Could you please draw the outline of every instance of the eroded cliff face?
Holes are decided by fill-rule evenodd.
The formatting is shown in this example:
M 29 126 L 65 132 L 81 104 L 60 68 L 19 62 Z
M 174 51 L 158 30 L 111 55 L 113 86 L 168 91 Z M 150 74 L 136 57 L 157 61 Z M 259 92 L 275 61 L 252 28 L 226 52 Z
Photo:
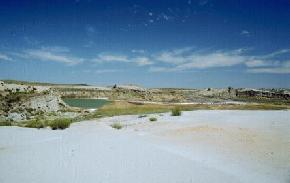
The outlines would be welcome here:
M 61 98 L 58 94 L 51 91 L 41 91 L 37 92 L 32 90 L 33 91 L 24 91 L 13 90 L 9 91 L 4 91 L 0 92 L 0 120 L 20 121 L 25 120 L 31 119 L 35 116 L 40 115 L 46 113 L 61 111 L 66 109 L 67 105 L 63 102 Z
M 33 97 L 29 98 L 30 99 L 26 101 L 21 105 L 24 106 L 26 108 L 37 111 L 39 110 L 45 112 L 54 112 L 62 110 L 66 107 L 66 104 L 64 103 L 59 95 L 56 95 L 52 93 L 48 94 Z
M 17 96 L 12 96 L 14 97 L 8 96 L 2 97 L 2 100 L 0 109 L 1 113 L 1 117 L 9 120 L 16 121 L 26 120 L 29 119 L 34 116 L 40 115 L 46 113 L 55 112 L 59 111 L 64 110 L 67 108 L 66 104 L 62 101 L 61 97 L 53 94 L 48 94 L 33 96 L 22 96 L 26 94 L 17 94 Z

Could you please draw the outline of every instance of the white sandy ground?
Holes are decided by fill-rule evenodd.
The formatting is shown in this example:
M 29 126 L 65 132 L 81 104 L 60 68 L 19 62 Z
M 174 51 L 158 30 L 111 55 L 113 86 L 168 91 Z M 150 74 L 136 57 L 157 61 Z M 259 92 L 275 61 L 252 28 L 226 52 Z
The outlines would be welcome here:
M 141 118 L 137 116 L 120 116 L 101 119 L 97 121 L 89 121 L 73 124 L 70 128 L 63 131 L 54 131 L 47 129 L 33 129 L 14 127 L 0 127 L 0 183 L 7 183 L 102 183 L 185 183 L 196 182 L 213 183 L 217 182 L 224 183 L 248 182 L 253 183 L 290 183 L 290 111 L 204 111 L 183 112 L 182 117 L 172 117 L 168 113 L 160 115 L 156 114 Z M 120 130 L 112 129 L 109 125 L 118 121 L 126 126 Z M 149 122 L 150 116 L 158 117 L 158 122 Z

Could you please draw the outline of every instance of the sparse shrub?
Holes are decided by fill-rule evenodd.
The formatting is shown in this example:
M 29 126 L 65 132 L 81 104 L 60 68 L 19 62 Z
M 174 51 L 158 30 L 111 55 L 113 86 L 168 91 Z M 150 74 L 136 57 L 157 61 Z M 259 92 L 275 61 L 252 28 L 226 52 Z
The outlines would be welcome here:
M 50 93 L 49 92 L 48 90 L 44 90 L 46 91 L 42 91 L 44 92 L 42 93 L 46 95 Z
M 26 108 L 26 111 L 29 113 L 31 113 L 35 110 L 32 108 Z
M 157 118 L 153 117 L 151 117 L 148 119 L 152 122 L 157 121 Z
M 11 94 L 7 96 L 6 95 L 6 99 L 7 103 L 15 103 L 20 101 L 21 99 L 20 94 L 19 96 L 16 92 L 15 94 Z
M 181 116 L 181 109 L 178 107 L 176 107 L 172 109 L 171 114 L 173 116 Z
M 230 85 L 228 88 L 228 93 L 230 94 L 233 89 Z
M 27 122 L 26 121 L 25 127 L 30 128 L 38 128 L 38 129 L 47 127 L 47 121 L 38 119 L 34 119 L 32 120 L 31 120 Z
M 61 107 L 65 107 L 66 106 L 62 103 L 60 102 L 58 103 Z
M 71 119 L 65 118 L 59 118 L 61 119 L 56 119 L 50 122 L 49 125 L 50 126 L 52 130 L 60 129 L 62 130 L 69 127 L 72 121 Z
M 123 125 L 119 123 L 114 123 L 110 125 L 112 126 L 111 127 L 118 130 L 123 128 Z

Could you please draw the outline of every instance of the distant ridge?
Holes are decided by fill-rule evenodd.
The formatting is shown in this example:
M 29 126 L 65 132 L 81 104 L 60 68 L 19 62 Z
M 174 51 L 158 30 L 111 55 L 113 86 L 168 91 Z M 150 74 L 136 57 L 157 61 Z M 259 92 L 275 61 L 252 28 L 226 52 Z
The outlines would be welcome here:
M 75 86 L 91 86 L 87 84 L 65 84 L 55 83 L 39 82 L 29 81 L 13 80 L 5 79 L 7 80 L 3 79 L 5 80 L 0 80 L 8 84 L 18 84 L 37 86 L 39 85 L 44 86 L 55 86 L 60 85 Z

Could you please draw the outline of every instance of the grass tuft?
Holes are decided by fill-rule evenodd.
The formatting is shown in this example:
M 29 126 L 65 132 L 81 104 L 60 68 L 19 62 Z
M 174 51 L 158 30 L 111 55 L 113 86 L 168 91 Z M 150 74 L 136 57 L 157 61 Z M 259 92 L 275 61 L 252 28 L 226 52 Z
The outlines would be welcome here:
M 25 127 L 30 128 L 38 128 L 38 129 L 47 127 L 47 125 L 48 125 L 46 120 L 34 119 L 32 120 L 31 120 L 27 122 L 26 121 Z
M 67 118 L 59 118 L 61 119 L 56 119 L 50 122 L 49 121 L 49 125 L 53 131 L 54 130 L 60 129 L 62 130 L 68 128 L 72 122 L 72 120 Z
M 114 123 L 110 126 L 113 128 L 119 130 L 123 128 L 123 125 L 119 123 Z
M 148 119 L 152 122 L 157 121 L 157 118 L 155 117 L 151 117 Z
M 178 107 L 176 107 L 171 110 L 171 115 L 174 116 L 181 116 L 181 109 Z

